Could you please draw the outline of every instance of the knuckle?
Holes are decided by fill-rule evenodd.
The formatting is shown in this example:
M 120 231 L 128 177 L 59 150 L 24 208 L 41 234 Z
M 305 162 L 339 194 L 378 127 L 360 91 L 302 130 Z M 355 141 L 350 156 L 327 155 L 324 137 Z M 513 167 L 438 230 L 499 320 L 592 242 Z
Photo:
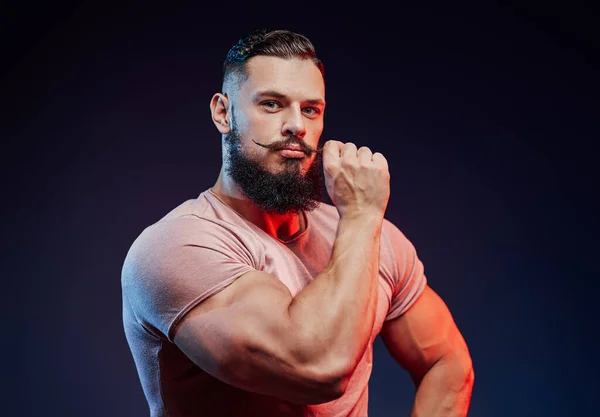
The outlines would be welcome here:
M 335 173 L 336 169 L 336 168 L 335 164 L 331 163 L 324 163 L 323 166 L 323 168 L 326 174 L 331 175 Z
M 353 167 L 358 165 L 358 160 L 356 156 L 350 155 L 344 155 L 341 160 L 342 165 L 346 167 Z
M 387 159 L 380 153 L 376 153 L 373 155 L 373 159 L 378 161 L 381 165 L 386 166 L 387 166 Z
M 328 150 L 336 147 L 335 141 L 330 140 L 326 142 L 325 142 L 323 146 L 323 150 Z
M 356 145 L 352 143 L 348 142 L 349 143 L 344 144 L 342 150 L 342 160 L 346 163 L 353 163 L 358 160 L 357 159 Z
M 341 161 L 341 165 L 345 168 L 353 168 L 358 167 L 359 163 L 358 164 L 358 159 L 356 156 L 348 155 L 350 156 L 346 156 L 342 157 Z
M 372 152 L 369 147 L 365 146 L 361 146 L 358 150 L 359 153 L 372 153 Z

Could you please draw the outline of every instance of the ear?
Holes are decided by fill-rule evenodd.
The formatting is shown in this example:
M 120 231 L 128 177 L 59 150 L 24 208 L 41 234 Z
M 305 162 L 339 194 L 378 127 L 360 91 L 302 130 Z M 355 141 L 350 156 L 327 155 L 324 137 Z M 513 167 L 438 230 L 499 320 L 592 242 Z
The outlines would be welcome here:
M 227 96 L 220 93 L 216 93 L 212 98 L 210 104 L 211 111 L 212 117 L 213 122 L 221 134 L 226 134 L 230 132 L 230 120 L 231 118 L 229 114 L 229 100 Z

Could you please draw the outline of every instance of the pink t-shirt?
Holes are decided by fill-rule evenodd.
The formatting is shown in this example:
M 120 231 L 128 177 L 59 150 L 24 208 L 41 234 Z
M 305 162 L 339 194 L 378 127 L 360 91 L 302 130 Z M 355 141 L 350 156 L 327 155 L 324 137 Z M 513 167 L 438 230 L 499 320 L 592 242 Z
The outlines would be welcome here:
M 305 213 L 307 229 L 288 243 L 274 238 L 241 216 L 217 197 L 211 190 L 206 190 L 196 199 L 185 201 L 160 220 L 144 230 L 132 245 L 125 259 L 122 271 L 123 317 L 125 332 L 152 417 L 196 417 L 203 416 L 236 417 L 302 416 L 335 417 L 341 416 L 366 417 L 368 410 L 368 386 L 372 365 L 372 345 L 384 322 L 404 314 L 427 285 L 423 265 L 410 241 L 391 222 L 384 220 L 381 242 L 378 309 L 371 340 L 343 396 L 337 400 L 319 405 L 298 406 L 272 397 L 254 394 L 228 385 L 206 373 L 183 354 L 173 342 L 173 330 L 184 315 L 204 300 L 222 290 L 248 271 L 260 270 L 274 275 L 288 287 L 292 295 L 296 295 L 322 271 L 329 261 L 340 215 L 334 206 L 323 203 L 315 210 Z

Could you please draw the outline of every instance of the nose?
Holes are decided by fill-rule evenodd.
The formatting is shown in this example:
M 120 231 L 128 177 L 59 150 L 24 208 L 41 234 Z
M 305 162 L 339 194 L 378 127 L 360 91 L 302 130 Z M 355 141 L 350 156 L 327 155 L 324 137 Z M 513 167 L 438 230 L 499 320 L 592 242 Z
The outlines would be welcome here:
M 285 137 L 292 135 L 302 140 L 306 134 L 306 130 L 302 114 L 300 108 L 293 108 L 286 112 L 286 119 L 283 125 L 282 130 L 282 135 Z

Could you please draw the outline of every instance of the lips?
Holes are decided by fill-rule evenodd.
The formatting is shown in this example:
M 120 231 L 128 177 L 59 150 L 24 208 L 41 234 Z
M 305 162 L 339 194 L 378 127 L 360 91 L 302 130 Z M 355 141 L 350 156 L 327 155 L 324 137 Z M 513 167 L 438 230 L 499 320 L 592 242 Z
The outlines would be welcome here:
M 293 147 L 285 147 L 277 151 L 283 156 L 289 158 L 302 158 L 306 156 L 304 152 L 301 148 Z
M 303 148 L 301 146 L 297 145 L 296 146 L 292 145 L 288 145 L 278 149 L 281 150 L 288 150 L 303 151 Z

